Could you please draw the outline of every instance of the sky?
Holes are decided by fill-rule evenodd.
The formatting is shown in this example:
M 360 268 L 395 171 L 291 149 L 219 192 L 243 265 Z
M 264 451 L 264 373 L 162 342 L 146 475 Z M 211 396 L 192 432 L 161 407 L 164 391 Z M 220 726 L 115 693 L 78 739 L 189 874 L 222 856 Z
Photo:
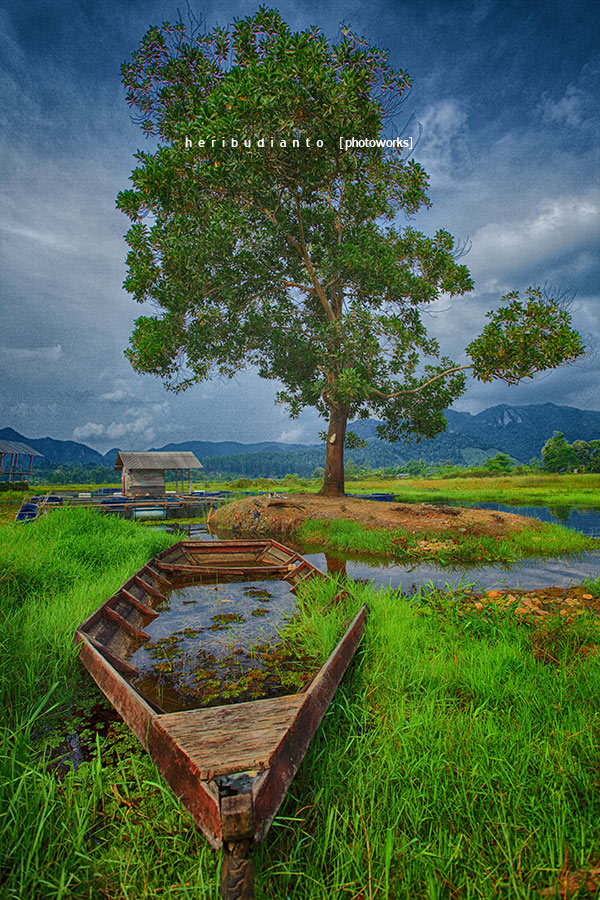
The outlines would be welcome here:
M 166 391 L 160 379 L 136 374 L 123 355 L 135 318 L 144 311 L 124 289 L 127 219 L 115 206 L 116 194 L 128 186 L 137 148 L 150 149 L 127 106 L 119 72 L 151 25 L 178 20 L 182 0 L 99 0 L 88 2 L 5 0 L 1 13 L 2 59 L 0 158 L 3 172 L 0 217 L 0 427 L 10 426 L 27 436 L 78 440 L 99 450 L 159 447 L 170 441 L 205 440 L 316 442 L 324 424 L 311 409 L 293 421 L 275 399 L 278 386 L 246 371 L 230 381 L 210 380 L 178 395 Z M 445 0 L 395 0 L 295 2 L 272 3 L 294 31 L 316 25 L 334 41 L 343 22 L 373 45 L 389 49 L 391 66 L 408 70 L 414 85 L 398 112 L 396 127 L 421 138 L 413 154 L 430 175 L 432 208 L 398 220 L 432 236 L 440 227 L 472 245 L 464 261 L 474 278 L 475 290 L 465 297 L 438 300 L 425 314 L 425 323 L 450 358 L 464 362 L 463 348 L 485 324 L 485 315 L 507 291 L 541 284 L 573 295 L 573 321 L 591 349 L 585 359 L 516 386 L 472 382 L 453 408 L 474 413 L 496 404 L 553 403 L 600 410 L 600 286 L 599 56 L 600 4 L 594 0 Z M 256 12 L 258 2 L 193 2 L 191 6 L 208 30 Z

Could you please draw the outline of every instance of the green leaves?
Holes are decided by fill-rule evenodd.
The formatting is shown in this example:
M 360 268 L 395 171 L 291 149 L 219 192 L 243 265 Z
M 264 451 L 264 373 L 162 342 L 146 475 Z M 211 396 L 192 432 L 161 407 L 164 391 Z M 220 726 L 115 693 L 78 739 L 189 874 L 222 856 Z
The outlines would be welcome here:
M 574 360 L 584 354 L 585 347 L 580 336 L 572 327 L 569 313 L 557 300 L 545 296 L 540 289 L 529 287 L 526 292 L 525 300 L 521 301 L 518 292 L 512 292 L 501 299 L 507 304 L 498 310 L 487 314 L 490 321 L 481 334 L 465 349 L 473 362 L 473 376 L 482 382 L 500 378 L 510 384 L 516 384 L 524 378 L 531 378 L 535 373 L 557 367 L 565 362 Z

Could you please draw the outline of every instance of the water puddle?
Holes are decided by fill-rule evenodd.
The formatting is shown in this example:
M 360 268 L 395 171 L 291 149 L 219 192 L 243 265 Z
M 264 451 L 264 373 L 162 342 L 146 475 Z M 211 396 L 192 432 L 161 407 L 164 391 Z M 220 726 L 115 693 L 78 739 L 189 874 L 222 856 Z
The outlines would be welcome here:
M 458 503 L 454 501 L 450 501 L 449 505 L 469 506 L 473 507 L 523 515 L 549 523 L 558 524 L 580 532 L 589 536 L 600 538 L 600 506 L 591 505 L 587 507 L 576 507 L 556 505 L 550 506 L 513 506 L 496 503 Z
M 400 565 L 393 562 L 377 562 L 349 553 L 324 553 L 318 548 L 305 546 L 296 548 L 313 564 L 324 571 L 338 572 L 352 579 L 372 582 L 376 586 L 387 586 L 410 594 L 426 584 L 442 587 L 446 585 L 473 584 L 484 590 L 508 587 L 512 589 L 532 590 L 551 587 L 568 587 L 579 584 L 585 579 L 597 577 L 600 573 L 600 550 L 552 558 L 546 557 L 530 558 L 504 564 L 499 563 L 482 566 L 441 566 L 431 561 L 415 564 Z M 593 537 L 600 537 L 600 507 L 528 506 L 519 507 L 494 503 L 459 503 L 449 501 L 443 505 L 468 506 L 524 515 L 541 521 L 559 524 Z
M 447 585 L 474 584 L 483 590 L 496 589 L 504 586 L 513 589 L 529 590 L 550 587 L 567 587 L 581 583 L 583 579 L 597 576 L 600 571 L 600 552 L 595 551 L 568 557 L 523 559 L 510 564 L 493 564 L 479 567 L 457 566 L 441 566 L 429 561 L 418 564 L 400 565 L 393 562 L 377 562 L 358 559 L 351 554 L 325 553 L 305 548 L 302 552 L 306 559 L 321 570 L 344 575 L 350 579 L 372 582 L 374 586 L 390 587 L 408 593 L 413 593 L 423 585 L 430 584 L 440 587 Z
M 371 582 L 376 586 L 390 587 L 408 593 L 416 591 L 423 585 L 432 583 L 437 586 L 467 584 L 476 584 L 483 590 L 505 587 L 527 590 L 550 587 L 567 587 L 581 583 L 584 579 L 597 577 L 600 572 L 600 551 L 594 551 L 555 558 L 542 557 L 525 559 L 505 564 L 492 564 L 478 567 L 460 566 L 441 566 L 429 561 L 417 564 L 400 565 L 391 561 L 376 561 L 351 552 L 324 552 L 319 548 L 296 544 L 288 539 L 282 541 L 300 552 L 321 571 L 341 574 L 351 579 Z M 554 522 L 593 537 L 600 537 L 600 507 L 592 505 L 588 507 L 548 506 L 516 506 L 494 503 L 459 503 L 451 501 L 439 501 L 444 505 L 469 506 L 524 515 L 545 522 Z M 185 534 L 192 538 L 209 540 L 220 537 L 231 539 L 237 536 L 210 534 L 205 525 L 191 524 L 180 526 L 157 526 L 170 529 L 187 528 Z
M 299 658 L 281 639 L 281 632 L 294 616 L 296 599 L 287 582 L 278 580 L 243 581 L 231 577 L 227 581 L 179 584 L 167 594 L 167 602 L 156 608 L 161 614 L 145 628 L 151 638 L 132 655 L 131 660 L 139 669 L 139 674 L 130 678 L 130 683 L 145 696 L 169 712 L 267 698 L 296 692 L 309 677 L 307 661 Z

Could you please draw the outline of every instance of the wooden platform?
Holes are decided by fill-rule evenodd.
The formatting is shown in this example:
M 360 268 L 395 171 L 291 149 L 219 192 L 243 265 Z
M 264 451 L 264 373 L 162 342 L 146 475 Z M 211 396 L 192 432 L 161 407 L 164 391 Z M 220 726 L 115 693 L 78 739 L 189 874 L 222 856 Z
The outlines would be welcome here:
M 198 768 L 202 778 L 209 781 L 216 776 L 241 772 L 262 772 L 270 766 L 271 761 L 287 731 L 291 728 L 305 699 L 303 694 L 292 694 L 287 696 L 207 709 L 201 709 L 162 715 L 160 719 L 161 726 L 184 751 Z

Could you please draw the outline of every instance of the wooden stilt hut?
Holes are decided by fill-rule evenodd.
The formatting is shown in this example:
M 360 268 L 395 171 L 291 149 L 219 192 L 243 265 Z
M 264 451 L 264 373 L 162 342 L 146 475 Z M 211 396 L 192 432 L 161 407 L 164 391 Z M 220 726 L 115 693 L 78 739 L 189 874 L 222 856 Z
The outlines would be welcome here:
M 176 491 L 183 493 L 185 489 L 185 481 L 187 481 L 188 494 L 191 490 L 191 469 L 201 469 L 202 465 L 191 451 L 170 452 L 166 451 L 155 451 L 137 452 L 119 451 L 113 468 L 121 472 L 123 494 L 129 497 L 156 497 L 165 495 L 165 487 L 166 471 L 171 470 L 175 471 Z
M 2 439 L 0 442 L 0 480 L 5 480 L 11 482 L 30 479 L 33 465 L 33 457 L 42 457 L 43 455 L 29 446 L 21 442 L 10 441 Z M 19 457 L 29 457 L 29 463 L 27 468 L 19 461 Z

